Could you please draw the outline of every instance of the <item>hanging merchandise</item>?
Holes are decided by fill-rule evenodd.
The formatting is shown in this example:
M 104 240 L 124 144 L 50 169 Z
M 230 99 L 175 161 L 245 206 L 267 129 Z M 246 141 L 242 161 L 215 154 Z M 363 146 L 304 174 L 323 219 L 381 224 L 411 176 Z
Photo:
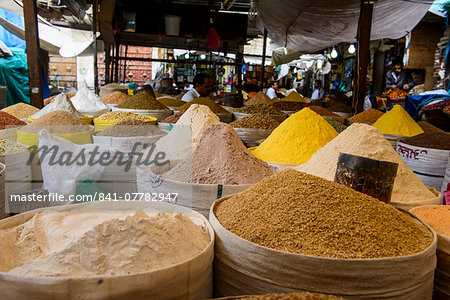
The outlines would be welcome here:
M 220 45 L 220 38 L 218 34 L 215 29 L 214 23 L 211 17 L 210 20 L 210 27 L 209 32 L 207 36 L 207 48 L 210 49 L 214 50 L 218 50 Z

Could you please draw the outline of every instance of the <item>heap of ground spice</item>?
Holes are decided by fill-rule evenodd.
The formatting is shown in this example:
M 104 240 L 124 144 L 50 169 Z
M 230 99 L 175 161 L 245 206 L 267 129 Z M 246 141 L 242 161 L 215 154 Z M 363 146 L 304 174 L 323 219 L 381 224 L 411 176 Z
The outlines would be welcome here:
M 426 227 L 395 208 L 369 196 L 337 183 L 291 169 L 287 169 L 265 179 L 244 191 L 234 195 L 217 205 L 214 210 L 215 215 L 224 228 L 244 239 L 262 246 L 281 251 L 321 257 L 347 259 L 368 259 L 407 256 L 419 253 L 427 249 L 433 243 L 433 235 Z
M 177 108 L 178 111 L 184 111 L 188 110 L 191 105 L 194 104 L 199 104 L 208 106 L 212 112 L 217 113 L 230 113 L 212 100 L 208 98 L 204 97 L 200 97 L 193 100 L 189 102 L 184 104 Z
M 219 117 L 210 110 L 208 106 L 204 105 L 196 104 L 192 104 L 184 113 L 176 123 L 176 126 L 189 126 L 191 130 L 193 147 L 196 146 L 202 134 L 207 128 L 213 124 L 221 122 L 220 121 Z
M 367 110 L 362 112 L 355 115 L 348 119 L 349 120 L 354 122 L 367 123 L 375 123 L 384 113 L 376 109 L 369 109 Z
M 11 106 L 5 108 L 0 111 L 2 111 L 7 113 L 19 119 L 22 119 L 27 118 L 36 113 L 40 110 L 39 109 L 31 105 L 24 103 L 18 103 Z
M 56 96 L 50 103 L 34 114 L 29 117 L 36 119 L 37 119 L 52 111 L 66 111 L 75 115 L 79 118 L 82 118 L 83 116 L 75 107 L 74 105 L 67 95 L 63 93 L 61 93 Z
M 86 131 L 90 131 L 91 127 L 87 125 L 82 121 L 75 115 L 69 112 L 60 110 L 56 110 L 51 112 L 50 112 L 35 120 L 31 123 L 21 128 L 20 131 L 31 133 L 39 133 L 40 129 L 46 128 L 49 132 L 53 134 L 74 133 Z
M 446 132 L 441 129 L 433 125 L 426 121 L 420 121 L 416 123 L 421 127 L 424 132 Z
M 314 293 L 306 292 L 302 292 L 300 293 L 277 294 L 271 294 L 255 296 L 244 296 L 241 298 L 232 298 L 238 300 L 344 300 L 344 298 L 331 295 Z
M 421 128 L 409 115 L 400 105 L 394 105 L 393 109 L 392 109 L 379 118 L 373 125 L 374 127 L 378 129 L 384 134 L 390 134 L 406 136 L 408 137 L 420 134 L 424 132 Z
M 101 121 L 118 122 L 129 119 L 133 119 L 142 121 L 146 122 L 150 122 L 150 119 L 145 116 L 129 112 L 119 111 L 113 111 L 101 115 L 94 120 L 94 122 L 97 121 Z
M 185 111 L 180 111 L 182 112 L 178 112 L 170 116 L 159 122 L 160 123 L 175 123 L 180 119 L 184 112 Z
M 392 193 L 391 202 L 394 202 L 403 204 L 418 201 L 429 201 L 437 197 L 427 188 L 416 174 L 407 166 L 405 162 L 386 139 L 380 131 L 372 126 L 361 123 L 354 123 L 341 133 L 338 136 L 316 152 L 306 163 L 298 167 L 298 170 L 329 180 L 334 180 L 340 152 L 369 158 L 377 160 L 392 162 L 398 164 L 397 174 L 395 179 Z
M 160 97 L 156 99 L 164 105 L 168 107 L 178 107 L 185 104 L 187 102 L 180 100 L 179 100 L 173 97 L 165 96 L 164 97 Z
M 314 105 L 307 107 L 312 110 L 318 114 L 322 116 L 329 116 L 338 117 L 338 115 L 327 109 L 320 106 L 317 106 Z
M 440 132 L 424 132 L 424 133 L 411 137 L 401 140 L 401 142 L 410 145 L 419 147 L 436 149 L 445 150 L 450 150 L 450 133 Z
M 3 111 L 0 111 L 0 130 L 2 130 L 6 128 L 10 128 L 14 126 L 17 126 L 26 125 L 26 123 L 17 118 L 10 114 Z
M 114 89 L 121 89 L 126 90 L 127 88 L 119 84 L 115 83 L 111 83 L 107 84 L 101 87 L 101 88 Z
M 101 98 L 105 104 L 119 104 L 123 102 L 129 98 L 130 96 L 120 91 L 117 91 L 106 95 Z
M 444 205 L 438 206 L 426 206 L 416 207 L 411 210 L 411 212 L 429 225 L 438 233 L 445 236 L 450 238 L 450 206 Z
M 292 91 L 288 96 L 282 99 L 283 101 L 294 102 L 301 102 L 305 103 L 306 102 L 304 98 L 298 93 L 294 91 Z
M 269 115 L 283 115 L 283 112 L 276 108 L 272 105 L 270 105 L 259 103 L 260 104 L 255 104 L 247 106 L 242 107 L 234 110 L 236 112 L 250 114 L 254 114 L 259 113 Z
M 132 119 L 127 119 L 111 126 L 101 131 L 96 134 L 98 136 L 125 137 L 146 136 L 155 136 L 160 135 L 162 136 L 166 134 L 155 126 L 151 125 L 145 122 L 138 120 Z
M 59 94 L 52 96 L 43 100 L 45 106 L 46 105 L 50 103 L 53 99 L 59 95 Z M 66 94 L 69 99 L 74 97 L 75 95 L 75 93 L 66 93 Z
M 265 141 L 252 151 L 255 156 L 259 158 L 267 161 L 279 163 L 298 164 L 306 162 L 317 150 L 321 148 L 338 135 L 336 131 L 324 118 L 308 108 L 305 108 L 300 111 L 292 115 L 278 126 Z
M 267 163 L 256 158 L 249 152 L 231 126 L 224 123 L 217 123 L 208 127 L 203 133 L 194 152 L 162 176 L 173 181 L 194 183 L 201 184 L 224 184 L 228 185 L 249 184 L 255 183 L 268 176 L 272 175 L 273 171 Z
M 120 104 L 115 107 L 120 108 L 127 109 L 148 110 L 169 110 L 167 107 L 148 94 L 146 93 L 139 93 L 133 96 L 132 96 Z
M 346 129 L 348 127 L 346 126 L 340 122 L 336 121 L 333 117 L 324 116 L 323 118 L 339 133 L 340 133 Z
M 275 129 L 281 123 L 267 115 L 266 115 L 258 113 L 249 116 L 242 119 L 236 120 L 229 125 L 233 127 L 234 128 L 242 128 L 263 129 Z
M 261 92 L 258 92 L 247 100 L 246 99 L 245 104 L 249 105 L 261 103 L 270 105 L 274 103 L 274 101 L 268 97 L 265 93 Z
M 298 111 L 304 108 L 304 103 L 298 102 L 282 101 L 278 101 L 273 104 L 274 107 L 280 110 L 285 111 Z

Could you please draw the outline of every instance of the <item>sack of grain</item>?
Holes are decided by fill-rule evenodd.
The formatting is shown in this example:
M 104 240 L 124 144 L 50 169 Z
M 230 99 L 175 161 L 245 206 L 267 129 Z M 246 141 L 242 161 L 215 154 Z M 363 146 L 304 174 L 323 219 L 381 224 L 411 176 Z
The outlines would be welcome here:
M 93 135 L 93 143 L 101 146 L 108 147 L 115 150 L 127 151 L 129 152 L 135 148 L 135 151 L 140 151 L 152 145 L 158 141 L 163 135 L 151 136 L 144 136 L 124 137 L 102 136 L 97 135 Z M 136 147 L 133 146 L 138 143 Z
M 264 129 L 244 128 L 233 128 L 241 139 L 247 148 L 248 147 L 254 147 L 258 146 L 257 141 L 264 139 L 265 139 L 272 133 L 273 129 Z
M 397 142 L 402 139 L 406 137 L 405 136 L 390 134 L 384 134 L 384 137 L 387 139 L 394 149 L 395 151 L 397 148 Z
M 237 112 L 233 112 L 233 118 L 236 120 L 242 119 L 247 117 L 251 115 L 251 114 Z M 276 120 L 281 123 L 282 122 L 287 118 L 287 115 L 285 114 L 281 114 L 283 115 L 267 115 L 270 117 Z
M 170 164 L 160 167 L 154 166 L 151 168 L 144 165 L 139 165 L 136 167 L 137 181 L 137 192 L 142 193 L 171 194 L 176 195 L 176 204 L 182 206 L 193 209 L 206 217 L 208 217 L 211 206 L 218 198 L 240 192 L 251 186 L 250 184 L 238 185 L 204 184 L 196 184 L 172 181 L 161 177 L 160 174 L 165 173 L 172 166 L 176 165 L 179 161 L 170 161 Z
M 226 123 L 231 123 L 231 122 L 233 118 L 233 113 L 229 112 L 223 112 L 217 113 L 219 112 L 214 112 L 214 114 L 218 116 L 221 122 Z M 178 110 L 174 110 L 173 113 L 175 114 L 181 112 Z
M 159 121 L 163 120 L 169 116 L 172 115 L 173 111 L 171 110 L 144 110 L 134 109 L 130 109 L 118 108 L 117 106 L 112 108 L 112 111 L 118 111 L 129 112 L 137 114 L 144 116 L 148 116 L 156 118 L 158 122 Z
M 17 129 L 19 128 L 5 128 L 7 129 L 0 130 L 0 138 L 6 139 L 15 142 L 17 139 Z
M 445 211 L 449 212 L 449 207 L 438 205 L 426 205 L 411 209 L 410 212 L 418 216 L 423 221 L 427 223 L 436 230 L 438 239 L 437 246 L 437 263 L 434 280 L 434 292 L 433 299 L 438 300 L 450 299 L 450 240 L 449 236 L 443 234 L 443 230 L 449 224 L 448 213 L 444 215 Z M 438 209 L 443 215 L 433 215 L 433 210 Z M 428 220 L 430 217 L 435 219 Z M 426 217 L 422 217 L 423 213 Z M 440 228 L 434 227 L 439 226 Z
M 450 154 L 450 150 L 442 150 L 415 146 L 399 141 L 397 144 L 397 152 L 411 169 L 422 181 L 426 186 L 434 188 L 437 190 L 441 189 L 445 174 L 446 171 L 448 158 Z
M 5 182 L 4 188 L 4 192 L 1 193 L 5 200 L 8 200 L 10 195 L 18 194 L 32 189 L 32 183 L 31 185 L 32 175 L 32 171 L 31 166 L 28 161 L 30 156 L 30 152 L 25 148 L 21 151 L 17 152 L 0 156 L 0 163 L 5 164 L 6 168 L 5 172 L 3 174 Z M 7 203 L 6 205 L 7 209 L 8 207 Z
M 216 201 L 211 208 L 209 220 L 215 231 L 216 237 L 214 271 L 214 292 L 216 296 L 246 295 L 272 293 L 281 293 L 297 291 L 308 291 L 339 295 L 347 299 L 431 299 L 434 272 L 436 261 L 436 249 L 437 239 L 433 230 L 434 240 L 431 246 L 424 251 L 414 255 L 403 257 L 368 259 L 340 259 L 309 256 L 279 251 L 257 245 L 237 236 L 224 228 L 213 213 L 216 206 L 231 197 L 229 196 Z
M 105 216 L 127 212 L 134 213 L 146 213 L 154 215 L 160 213 L 174 214 L 181 213 L 196 224 L 206 227 L 206 234 L 209 234 L 209 241 L 204 248 L 200 248 L 197 254 L 182 262 L 153 270 L 123 275 L 71 276 L 62 277 L 58 276 L 21 276 L 5 271 L 0 272 L 0 296 L 2 300 L 28 299 L 32 300 L 43 299 L 166 299 L 206 299 L 212 297 L 212 267 L 214 252 L 214 231 L 206 219 L 197 213 L 179 206 L 164 203 L 148 202 L 94 202 L 35 210 L 8 218 L 0 222 L 0 231 L 17 226 L 26 222 L 41 211 L 69 213 L 69 218 L 74 213 L 97 214 Z M 79 272 L 84 272 L 81 264 L 85 264 L 91 266 L 90 270 L 94 269 L 95 264 L 101 264 L 102 257 L 98 257 L 98 261 L 94 259 L 95 255 L 89 256 L 89 253 L 80 253 Z M 94 242 L 84 241 L 85 251 L 89 251 Z M 125 237 L 134 243 L 138 242 L 132 233 Z M 121 233 L 110 230 L 104 234 L 117 234 Z M 164 238 L 164 233 L 156 232 L 160 239 Z M 143 250 L 152 247 L 153 242 L 149 242 L 149 246 L 141 248 Z M 105 265 L 113 266 L 114 262 L 110 263 L 106 258 Z M 110 249 L 115 245 L 108 245 L 104 247 Z M 98 267 L 98 272 L 102 272 L 102 268 Z M 131 256 L 139 254 L 134 251 Z M 162 242 L 161 246 L 169 247 Z M 125 244 L 122 249 L 127 247 L 127 241 Z M 55 261 L 60 257 L 54 256 Z M 108 253 L 111 257 L 114 253 Z M 86 257 L 86 261 L 80 260 Z M 88 255 L 92 260 L 87 259 Z

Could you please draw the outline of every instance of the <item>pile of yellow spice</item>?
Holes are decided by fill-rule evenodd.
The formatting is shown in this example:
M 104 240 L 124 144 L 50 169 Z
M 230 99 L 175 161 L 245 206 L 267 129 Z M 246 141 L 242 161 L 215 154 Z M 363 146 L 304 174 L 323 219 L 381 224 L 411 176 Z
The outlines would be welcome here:
M 390 134 L 406 136 L 414 136 L 420 134 L 424 132 L 422 129 L 409 115 L 400 105 L 395 105 L 392 110 L 386 113 L 377 120 L 373 125 L 375 127 L 380 130 L 384 134 Z
M 317 151 L 338 135 L 335 129 L 321 116 L 308 108 L 304 109 L 292 115 L 278 126 L 267 139 L 256 148 L 251 151 L 256 157 L 270 162 L 293 164 L 298 164 L 305 163 Z

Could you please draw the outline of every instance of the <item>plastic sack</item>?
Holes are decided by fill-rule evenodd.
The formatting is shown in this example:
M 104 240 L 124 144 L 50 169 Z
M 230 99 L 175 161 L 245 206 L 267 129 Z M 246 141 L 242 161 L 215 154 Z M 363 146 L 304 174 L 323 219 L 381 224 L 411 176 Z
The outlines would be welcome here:
M 99 96 L 89 90 L 84 83 L 83 85 L 76 94 L 73 98 L 71 98 L 73 104 L 76 109 L 82 114 L 88 116 L 95 117 L 107 112 L 111 110 L 101 99 Z
M 39 154 L 43 180 L 43 187 L 50 193 L 58 193 L 66 196 L 75 194 L 77 184 L 86 180 L 98 180 L 104 170 L 105 166 L 98 163 L 92 164 L 89 163 L 89 157 L 87 154 L 96 148 L 101 153 L 110 152 L 108 148 L 103 148 L 93 144 L 79 145 L 73 143 L 61 137 L 53 136 L 44 128 L 39 134 Z

